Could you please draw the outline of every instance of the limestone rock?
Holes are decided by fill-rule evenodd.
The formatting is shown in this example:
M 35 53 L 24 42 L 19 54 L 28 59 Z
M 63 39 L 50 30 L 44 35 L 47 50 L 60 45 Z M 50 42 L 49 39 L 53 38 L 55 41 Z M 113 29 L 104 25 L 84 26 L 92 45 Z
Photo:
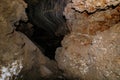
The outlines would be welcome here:
M 30 70 L 34 67 L 38 72 L 39 77 L 44 77 L 49 76 L 54 74 L 54 72 L 57 72 L 57 68 L 55 66 L 53 70 L 53 67 L 56 63 L 52 61 L 51 61 L 46 57 L 42 54 L 41 50 L 23 34 L 19 32 L 16 31 L 15 28 L 14 24 L 17 22 L 17 24 L 20 20 L 25 21 L 27 20 L 27 15 L 26 17 L 25 9 L 27 6 L 27 4 L 22 0 L 0 0 L 0 80 L 12 80 L 12 77 L 18 75 L 19 73 L 26 72 L 27 75 L 29 73 L 26 71 L 31 71 L 32 74 L 32 70 Z M 48 65 L 52 65 L 53 66 L 48 66 Z M 30 80 L 34 80 L 36 79 L 32 79 Z M 23 73 L 22 77 L 24 75 Z M 29 76 L 31 77 L 30 74 Z M 14 78 L 13 80 L 15 80 Z
M 71 33 L 71 34 L 66 36 L 62 42 L 63 47 L 62 48 L 58 48 L 56 52 L 56 59 L 58 63 L 60 68 L 64 71 L 67 76 L 81 79 L 86 80 L 119 80 L 120 78 L 120 42 L 120 23 L 113 26 L 113 27 L 106 31 L 97 33 L 95 36 L 86 35 L 77 33 Z
M 120 6 L 118 5 L 117 7 L 113 8 L 109 8 L 104 10 L 98 11 L 95 12 L 90 14 L 86 12 L 82 12 L 82 13 L 79 11 L 84 11 L 77 8 L 77 10 L 73 9 L 75 7 L 74 5 L 80 6 L 80 4 L 78 3 L 84 2 L 91 1 L 89 0 L 84 1 L 78 0 L 71 0 L 74 2 L 72 3 L 67 5 L 65 9 L 64 14 L 67 20 L 67 24 L 70 30 L 70 34 L 66 35 L 63 40 L 62 43 L 62 47 L 58 48 L 56 51 L 56 59 L 58 63 L 59 68 L 64 71 L 64 75 L 69 78 L 75 80 L 73 79 L 82 80 L 120 80 L 120 54 L 120 29 Z M 87 9 L 82 8 L 85 10 L 89 9 L 88 10 L 88 12 L 91 12 L 88 7 Z M 91 3 L 94 7 L 95 5 Z M 77 1 L 81 1 L 82 2 L 77 2 Z M 97 0 L 98 2 L 101 0 Z M 100 5 L 101 8 L 100 9 L 103 7 L 101 6 Z M 95 0 L 91 0 L 93 1 Z
M 72 32 L 76 32 L 80 33 L 85 34 L 95 35 L 97 31 L 103 31 L 108 29 L 112 26 L 119 22 L 120 18 L 120 6 L 119 6 L 114 9 L 109 9 L 102 11 L 97 12 L 93 14 L 91 14 L 91 15 L 85 12 L 84 13 L 80 13 L 76 11 L 71 9 L 72 8 L 67 7 L 65 8 L 64 15 L 65 15 L 67 19 L 67 23 L 69 28 L 71 31 Z
M 71 5 L 71 7 L 78 11 L 83 12 L 83 11 L 87 11 L 91 13 L 91 12 L 95 12 L 97 10 L 103 9 L 107 9 L 107 7 L 111 6 L 115 6 L 119 4 L 120 2 L 120 0 L 72 0 L 70 1 L 72 2 L 67 5 Z

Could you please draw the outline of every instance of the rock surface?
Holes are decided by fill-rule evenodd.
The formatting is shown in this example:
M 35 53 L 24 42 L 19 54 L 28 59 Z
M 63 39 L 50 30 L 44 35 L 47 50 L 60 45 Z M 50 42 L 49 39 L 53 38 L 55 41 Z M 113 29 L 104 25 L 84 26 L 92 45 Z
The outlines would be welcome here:
M 0 80 L 12 80 L 13 75 L 14 76 L 16 76 L 20 73 L 26 72 L 25 75 L 28 74 L 30 74 L 35 71 L 34 70 L 32 71 L 33 68 L 37 70 L 37 72 L 34 72 L 39 76 L 36 78 L 41 77 L 47 77 L 54 74 L 54 71 L 56 75 L 57 69 L 56 67 L 53 67 L 57 64 L 55 62 L 50 60 L 42 54 L 42 52 L 36 47 L 37 46 L 30 41 L 25 35 L 21 33 L 16 31 L 15 28 L 14 24 L 19 23 L 20 20 L 25 21 L 27 20 L 27 15 L 26 17 L 25 9 L 27 6 L 27 4 L 22 0 L 0 0 Z M 35 76 L 33 76 L 31 77 L 30 75 L 25 77 L 29 78 L 25 80 L 35 80 Z M 24 73 L 23 75 L 20 76 L 24 76 Z M 14 80 L 17 78 L 13 79 Z
M 66 7 L 64 12 L 65 18 L 66 16 L 68 26 L 71 31 L 70 34 L 66 35 L 63 40 L 62 43 L 62 47 L 58 48 L 56 52 L 56 59 L 58 63 L 59 68 L 63 70 L 65 74 L 64 75 L 71 79 L 71 78 L 79 80 L 120 80 L 120 36 L 120 8 L 119 4 L 118 6 L 114 8 L 110 8 L 95 12 L 90 14 L 86 12 L 81 12 L 85 10 L 89 11 L 87 12 L 92 12 L 95 10 L 90 10 L 91 6 L 95 6 L 98 4 L 93 4 L 94 0 L 87 0 L 83 1 L 79 0 L 72 0 L 73 3 L 69 3 Z M 89 5 L 90 8 L 86 7 L 87 8 L 82 8 L 80 3 L 84 2 L 83 6 L 85 6 L 90 3 L 88 2 L 91 1 L 91 5 Z M 108 0 L 99 0 L 95 0 L 95 2 L 100 2 L 101 5 L 102 1 L 108 1 Z M 113 2 L 112 4 L 114 5 L 114 2 L 116 3 L 116 1 L 113 1 L 111 0 L 109 0 L 110 2 L 109 4 L 111 3 L 111 1 Z M 102 8 L 102 4 L 99 8 L 100 9 Z M 105 4 L 104 4 L 105 6 L 109 6 Z M 78 7 L 80 8 L 78 10 L 77 6 Z M 76 8 L 77 9 L 74 9 L 72 8 Z
M 75 78 L 80 78 L 84 80 L 107 80 L 105 79 L 112 80 L 119 80 L 120 78 L 120 63 L 119 65 L 120 59 L 120 39 L 120 26 L 119 28 L 120 23 L 113 26 L 113 27 L 106 31 L 97 33 L 95 36 L 86 35 L 77 33 L 71 33 L 71 34 L 66 36 L 62 42 L 63 47 L 62 48 L 58 48 L 56 54 L 57 52 L 56 59 L 59 63 L 59 67 L 65 72 L 67 76 L 71 77 L 71 76 Z
M 17 32 L 15 28 L 14 24 L 18 24 L 20 20 L 25 21 L 27 20 L 27 15 L 26 17 L 25 9 L 28 5 L 22 0 L 0 0 L 0 80 L 15 80 L 16 76 L 21 79 L 21 77 L 25 80 L 36 80 L 46 78 L 51 80 L 56 79 L 56 75 L 59 79 L 62 79 L 62 76 L 57 76 L 62 73 L 59 73 L 57 65 L 58 65 L 60 69 L 64 72 L 64 76 L 72 80 L 120 80 L 120 25 L 120 6 L 118 5 L 120 2 L 119 0 L 87 0 L 83 1 L 79 0 L 73 0 L 67 4 L 67 5 L 64 11 L 64 14 L 67 21 L 67 24 L 70 30 L 71 30 L 70 34 L 66 35 L 63 40 L 62 43 L 62 47 L 58 48 L 56 51 L 56 60 L 58 64 L 56 64 L 56 62 L 49 59 L 43 55 L 40 49 L 23 34 L 21 32 Z M 110 7 L 114 4 L 114 8 Z
M 98 10 L 103 9 L 107 9 L 107 7 L 111 6 L 115 6 L 119 4 L 120 2 L 120 0 L 72 0 L 70 1 L 72 2 L 67 5 L 72 5 L 70 6 L 76 10 L 81 12 L 86 11 L 90 12 L 90 13 L 95 11 Z
M 26 11 L 24 11 L 27 6 L 22 0 L 16 1 L 18 0 L 12 0 L 14 1 L 8 0 L 7 1 L 1 0 L 0 3 L 0 29 L 1 27 L 0 32 L 0 75 L 1 75 L 0 79 L 3 80 L 8 80 L 12 77 L 10 76 L 16 75 L 20 72 L 23 66 L 22 62 L 23 60 L 23 56 L 22 58 L 24 51 L 23 49 L 22 49 L 24 45 L 24 42 L 22 42 L 22 37 L 21 39 L 19 34 L 18 36 L 18 33 L 14 31 L 14 26 L 13 26 L 15 22 L 19 21 L 20 19 L 23 20 L 27 20 L 27 18 L 25 12 Z

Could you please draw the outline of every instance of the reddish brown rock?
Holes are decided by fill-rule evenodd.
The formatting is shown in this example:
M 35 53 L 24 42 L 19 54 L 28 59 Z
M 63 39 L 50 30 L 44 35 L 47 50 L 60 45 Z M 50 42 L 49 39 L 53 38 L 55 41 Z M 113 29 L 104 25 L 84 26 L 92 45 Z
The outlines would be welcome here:
M 59 65 L 60 69 L 62 69 L 65 73 L 66 76 L 72 78 L 78 78 L 84 80 L 107 80 L 105 79 L 112 80 L 119 80 L 120 78 L 120 63 L 119 65 L 120 59 L 119 61 L 120 55 L 119 56 L 120 50 L 120 23 L 115 25 L 108 30 L 101 32 L 98 33 L 94 36 L 87 35 L 76 33 L 72 33 L 66 36 L 62 42 L 63 47 L 57 49 L 56 53 L 56 59 Z
M 64 13 L 66 17 L 68 20 L 67 19 L 68 26 L 72 32 L 76 32 L 84 34 L 88 34 L 92 35 L 96 34 L 97 31 L 103 31 L 110 28 L 112 26 L 118 23 L 120 19 L 120 6 L 119 6 L 114 9 L 109 9 L 104 11 L 100 11 L 92 14 L 85 13 L 87 12 L 82 13 L 76 12 L 72 9 L 67 6 Z
M 120 2 L 120 0 L 71 0 L 71 3 L 69 3 L 73 6 L 71 7 L 78 11 L 83 12 L 84 11 L 93 12 L 99 9 L 107 9 L 107 7 L 111 6 L 115 6 L 119 4 Z
M 63 40 L 62 43 L 62 47 L 58 48 L 56 52 L 56 59 L 58 63 L 60 70 L 61 68 L 64 72 L 66 77 L 81 80 L 120 80 L 120 56 L 120 32 L 120 8 L 119 4 L 116 8 L 110 8 L 95 12 L 90 14 L 86 12 L 81 13 L 79 10 L 75 9 L 73 9 L 74 5 L 70 4 L 68 4 L 65 9 L 64 14 L 67 20 L 68 26 L 71 31 L 70 34 L 66 35 Z M 78 3 L 75 4 L 78 6 L 80 6 L 76 4 Z

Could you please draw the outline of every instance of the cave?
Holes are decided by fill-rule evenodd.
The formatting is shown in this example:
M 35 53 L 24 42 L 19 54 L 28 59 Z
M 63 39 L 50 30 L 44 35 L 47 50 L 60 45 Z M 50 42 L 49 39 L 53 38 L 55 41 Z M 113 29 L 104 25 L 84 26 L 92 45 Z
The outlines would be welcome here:
M 39 47 L 39 48 L 43 53 L 43 54 L 49 58 L 54 60 L 55 58 L 55 54 L 56 48 L 61 47 L 61 42 L 63 38 L 65 35 L 62 35 L 58 36 L 54 34 L 51 34 L 42 28 L 38 27 L 37 27 L 33 24 L 31 24 L 30 20 L 29 22 L 25 22 L 21 21 L 20 20 L 19 25 L 15 25 L 16 27 L 16 31 L 19 31 L 23 33 L 28 37 L 29 37 L 29 38 L 35 45 Z
M 58 0 L 54 0 L 52 1 L 48 0 L 38 1 L 40 0 L 33 1 L 29 0 L 25 0 L 25 3 L 26 1 L 28 7 L 25 10 L 25 11 L 27 15 L 28 19 L 27 21 L 23 21 L 21 20 L 18 22 L 14 23 L 15 29 L 15 30 L 24 34 L 37 46 L 46 57 L 55 62 L 56 62 L 55 58 L 55 54 L 56 50 L 58 47 L 62 47 L 61 42 L 63 40 L 64 36 L 68 34 L 69 32 L 69 30 L 66 23 L 66 19 L 64 15 L 63 14 L 64 8 L 66 5 L 66 1 L 62 0 L 63 1 Z M 19 79 L 28 80 L 67 80 L 63 74 L 62 76 L 62 70 L 59 70 L 59 73 L 58 73 L 60 77 L 53 76 L 48 78 L 45 78 L 38 75 L 39 73 L 40 75 L 39 71 L 37 71 L 38 66 L 34 66 L 30 69 L 25 71 L 24 70 L 20 72 L 18 76 L 13 76 L 13 80 L 15 79 L 15 78 L 19 80 Z M 56 8 L 61 8 L 57 10 Z M 57 64 L 56 67 L 58 67 Z M 22 79 L 21 77 L 22 75 Z M 34 74 L 31 74 L 32 73 Z
M 120 0 L 0 0 L 0 80 L 120 80 Z
M 55 54 L 56 48 L 61 47 L 61 42 L 63 38 L 69 31 L 67 27 L 65 16 L 63 14 L 64 8 L 66 4 L 66 1 L 62 0 L 63 1 L 58 0 L 48 1 L 50 0 L 36 1 L 38 2 L 27 0 L 24 1 L 28 4 L 28 8 L 27 6 L 26 11 L 28 17 L 28 21 L 27 22 L 19 21 L 19 24 L 14 26 L 16 26 L 16 31 L 19 31 L 23 33 L 31 39 L 36 45 L 37 46 L 41 49 L 45 56 L 49 57 L 51 59 L 55 59 Z M 57 10 L 56 8 L 61 8 Z

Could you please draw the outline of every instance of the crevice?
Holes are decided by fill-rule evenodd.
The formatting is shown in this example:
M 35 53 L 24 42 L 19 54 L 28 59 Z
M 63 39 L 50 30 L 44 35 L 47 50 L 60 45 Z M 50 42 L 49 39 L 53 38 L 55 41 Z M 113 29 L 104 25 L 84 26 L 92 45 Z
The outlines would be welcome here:
M 61 42 L 64 36 L 68 33 L 69 33 L 69 31 L 67 27 L 65 17 L 63 15 L 63 11 L 66 4 L 67 3 L 63 0 L 62 1 L 58 0 L 51 0 L 53 1 L 48 0 L 40 1 L 36 2 L 27 0 L 28 8 L 27 7 L 26 11 L 28 18 L 28 22 L 26 22 L 20 21 L 19 24 L 15 25 L 16 27 L 16 31 L 19 31 L 23 33 L 27 36 L 39 47 L 43 54 L 49 58 L 54 60 L 55 56 L 55 54 L 56 48 L 61 47 Z
M 57 36 L 51 36 L 48 32 L 41 28 L 39 28 L 31 24 L 29 23 L 31 22 L 26 22 L 20 21 L 18 26 L 17 24 L 16 27 L 16 31 L 19 31 L 23 33 L 29 38 L 30 38 L 31 42 L 32 40 L 34 44 L 39 47 L 43 54 L 49 58 L 54 60 L 56 48 L 60 47 L 61 46 L 61 42 L 64 36 L 65 35 Z

